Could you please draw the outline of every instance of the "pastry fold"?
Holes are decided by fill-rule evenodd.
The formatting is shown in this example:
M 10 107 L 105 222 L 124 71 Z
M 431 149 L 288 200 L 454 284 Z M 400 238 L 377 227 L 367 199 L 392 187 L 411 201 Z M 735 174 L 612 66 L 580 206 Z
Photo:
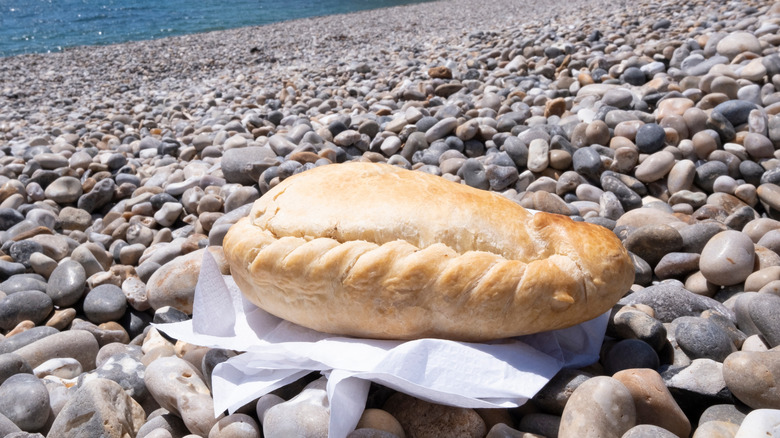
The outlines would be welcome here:
M 286 179 L 256 201 L 249 215 L 232 226 L 224 240 L 224 251 L 236 282 L 250 302 L 276 316 L 322 332 L 375 339 L 413 339 L 431 337 L 474 342 L 503 338 L 568 327 L 596 317 L 611 308 L 628 290 L 635 276 L 632 262 L 618 238 L 608 229 L 554 214 L 530 212 L 502 196 L 445 180 L 436 176 L 382 164 L 355 162 L 318 167 Z

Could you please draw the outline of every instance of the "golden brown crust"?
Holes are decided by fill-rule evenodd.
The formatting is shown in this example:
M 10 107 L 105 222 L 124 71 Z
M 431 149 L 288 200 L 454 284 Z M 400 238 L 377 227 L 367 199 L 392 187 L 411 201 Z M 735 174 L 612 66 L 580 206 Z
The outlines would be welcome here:
M 257 201 L 248 216 L 234 225 L 225 237 L 224 248 L 233 276 L 250 301 L 272 314 L 307 327 L 330 333 L 373 338 L 402 339 L 433 337 L 467 341 L 482 341 L 567 327 L 588 320 L 608 310 L 630 288 L 635 270 L 618 237 L 605 228 L 546 213 L 533 214 L 501 196 L 419 172 L 407 171 L 393 166 L 367 163 L 347 163 L 320 167 L 286 179 Z

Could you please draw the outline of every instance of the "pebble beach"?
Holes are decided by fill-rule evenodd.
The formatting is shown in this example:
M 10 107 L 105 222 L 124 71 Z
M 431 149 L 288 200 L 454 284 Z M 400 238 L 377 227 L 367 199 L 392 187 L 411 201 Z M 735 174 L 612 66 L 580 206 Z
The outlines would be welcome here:
M 258 399 L 232 415 L 212 416 L 211 371 L 237 352 L 193 346 L 162 335 L 151 324 L 189 320 L 203 252 L 210 251 L 225 274 L 229 273 L 220 244 L 231 225 L 247 214 L 253 202 L 285 178 L 318 166 L 354 161 L 384 162 L 497 193 L 527 208 L 564 215 L 611 229 L 630 252 L 635 268 L 634 284 L 612 310 L 599 361 L 585 368 L 561 370 L 529 403 L 514 409 L 475 410 L 437 405 L 373 384 L 363 417 L 350 438 L 485 437 L 751 438 L 780 432 L 780 145 L 780 3 L 757 1 L 490 1 L 450 0 L 163 39 L 0 58 L 0 437 L 136 437 L 140 438 L 327 437 L 329 411 L 323 382 L 316 373 Z

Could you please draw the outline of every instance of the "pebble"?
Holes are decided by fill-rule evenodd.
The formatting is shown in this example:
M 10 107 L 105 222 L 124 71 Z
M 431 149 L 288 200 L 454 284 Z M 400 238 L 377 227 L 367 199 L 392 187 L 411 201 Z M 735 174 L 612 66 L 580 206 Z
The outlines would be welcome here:
M 637 414 L 631 393 L 621 382 L 613 378 L 605 376 L 596 376 L 580 385 L 573 393 L 563 412 L 560 428 L 558 434 L 559 438 L 580 437 L 584 436 L 593 437 L 621 436 L 636 424 Z
M 780 379 L 780 352 L 774 351 L 765 351 L 751 352 L 743 351 L 733 353 L 726 358 L 723 365 L 723 376 L 730 391 L 741 401 L 754 409 L 773 408 L 780 404 L 780 393 L 774 383 Z
M 287 401 L 278 398 L 270 399 L 261 397 L 257 405 L 258 416 L 262 422 L 264 436 L 327 436 L 328 426 L 330 419 L 330 413 L 325 388 L 328 381 L 323 377 L 308 384 L 298 395 Z M 261 409 L 261 404 L 267 405 Z
M 192 309 L 195 287 L 198 277 L 203 253 L 207 249 L 201 249 L 176 258 L 167 263 L 155 271 L 147 282 L 147 299 L 150 306 L 155 310 L 166 306 L 174 307 L 188 314 L 192 314 Z M 222 272 L 227 274 L 227 263 L 220 247 L 209 247 L 209 251 L 215 258 Z
M 213 403 L 209 389 L 200 377 L 200 373 L 188 362 L 177 357 L 170 356 L 158 358 L 147 365 L 144 375 L 144 382 L 150 393 L 160 406 L 181 417 L 188 429 L 195 434 L 206 436 L 220 418 L 214 418 Z
M 33 432 L 41 431 L 49 418 L 49 394 L 42 382 L 32 374 L 21 373 L 9 377 L 0 386 L 0 412 L 22 430 Z
M 644 368 L 655 369 L 660 366 L 660 361 L 658 356 L 654 349 L 648 344 L 642 341 L 635 339 L 625 339 L 619 341 L 609 348 L 605 354 L 602 361 L 606 372 L 611 375 L 623 370 L 637 368 Z
M 46 286 L 46 292 L 56 306 L 65 307 L 73 305 L 83 296 L 86 282 L 86 272 L 81 264 L 72 260 L 68 260 L 57 266 L 52 272 Z
M 261 438 L 260 429 L 256 421 L 251 417 L 245 414 L 235 413 L 219 420 L 212 428 L 209 432 L 208 438 Z
M 125 393 L 120 385 L 112 381 L 104 379 L 95 379 L 84 384 L 72 394 L 52 424 L 48 436 L 68 437 L 91 436 L 113 436 L 136 435 L 146 419 L 145 411 L 132 397 Z
M 702 250 L 700 262 L 700 269 L 707 280 L 717 285 L 728 286 L 744 282 L 753 271 L 755 257 L 755 251 L 752 240 L 743 233 L 733 230 L 728 230 L 717 234 L 710 239 Z
M 776 409 L 758 409 L 751 412 L 745 417 L 734 438 L 747 438 L 763 436 L 775 436 L 780 435 L 780 410 Z
M 630 391 L 636 410 L 636 423 L 655 425 L 682 437 L 689 436 L 691 431 L 691 423 L 677 404 L 669 391 L 666 387 L 661 376 L 654 370 L 640 368 L 623 370 L 614 374 L 613 378 L 622 383 Z
M 699 358 L 705 358 L 714 360 L 719 362 L 723 362 L 727 356 L 736 350 L 728 334 L 715 323 L 708 319 L 690 316 L 683 316 L 674 320 L 672 324 L 674 328 L 674 336 L 677 343 L 682 350 L 692 359 Z
M 37 324 L 41 322 L 50 314 L 53 309 L 53 304 L 51 298 L 43 292 L 32 290 L 27 290 L 11 294 L 0 300 L 0 328 L 6 330 L 10 330 L 22 321 L 29 320 Z
M 84 299 L 83 308 L 84 312 L 89 320 L 94 323 L 98 324 L 106 322 L 119 320 L 125 313 L 127 306 L 127 300 L 121 288 L 112 284 L 105 284 L 96 287 L 87 293 Z
M 89 371 L 95 368 L 95 358 L 99 349 L 97 341 L 93 335 L 88 332 L 81 330 L 70 330 L 63 332 L 57 333 L 50 335 L 17 349 L 13 351 L 25 360 L 34 368 L 51 359 L 65 357 L 70 357 L 75 359 L 81 364 L 83 371 Z

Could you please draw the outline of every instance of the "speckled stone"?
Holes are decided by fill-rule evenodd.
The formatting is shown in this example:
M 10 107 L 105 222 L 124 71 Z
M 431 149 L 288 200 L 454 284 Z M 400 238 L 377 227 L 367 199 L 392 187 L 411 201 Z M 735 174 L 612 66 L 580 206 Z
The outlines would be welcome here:
M 619 437 L 636 425 L 636 409 L 630 392 L 621 382 L 610 377 L 602 376 L 597 376 L 585 382 L 575 390 L 565 408 L 563 413 L 558 436 L 562 438 L 587 437 Z

